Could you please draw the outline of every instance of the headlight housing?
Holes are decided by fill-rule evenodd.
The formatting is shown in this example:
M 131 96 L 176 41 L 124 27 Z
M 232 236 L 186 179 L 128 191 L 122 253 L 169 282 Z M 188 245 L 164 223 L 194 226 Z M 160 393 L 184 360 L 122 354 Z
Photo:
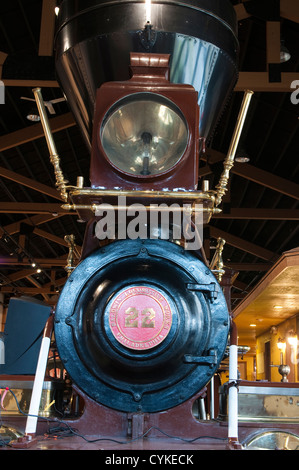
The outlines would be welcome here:
M 140 178 L 152 178 L 166 173 L 174 168 L 182 158 L 186 149 L 188 141 L 188 127 L 185 119 L 179 108 L 170 100 L 158 94 L 152 93 L 135 93 L 124 98 L 115 104 L 107 113 L 99 130 L 101 143 L 107 159 L 115 169 L 128 175 Z
M 119 82 L 104 82 L 97 91 L 93 125 L 93 133 L 91 153 L 90 178 L 91 187 L 108 190 L 137 191 L 192 191 L 198 188 L 199 147 L 199 117 L 198 94 L 191 85 L 171 83 L 169 77 L 169 66 L 170 56 L 165 54 L 131 53 L 129 71 L 132 78 Z

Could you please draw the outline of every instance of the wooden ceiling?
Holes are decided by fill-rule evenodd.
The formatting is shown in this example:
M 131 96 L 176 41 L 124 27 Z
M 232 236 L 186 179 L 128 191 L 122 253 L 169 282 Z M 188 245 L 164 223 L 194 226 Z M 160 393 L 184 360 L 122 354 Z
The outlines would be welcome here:
M 238 329 L 239 343 L 251 347 L 251 352 L 255 352 L 256 338 L 265 332 L 270 331 L 271 327 L 276 326 L 299 313 L 299 248 L 284 253 L 275 264 L 252 290 L 245 299 L 241 301 L 234 311 L 234 319 Z
M 243 2 L 232 0 L 239 20 L 240 60 L 240 76 L 233 95 L 220 121 L 206 154 L 200 164 L 200 177 L 210 180 L 210 186 L 214 187 L 218 180 L 236 121 L 244 89 L 253 89 L 254 94 L 239 149 L 250 157 L 250 163 L 237 163 L 233 166 L 229 192 L 225 198 L 222 213 L 213 218 L 207 230 L 210 242 L 207 246 L 207 257 L 211 259 L 216 240 L 220 236 L 226 240 L 223 256 L 226 266 L 238 272 L 232 294 L 232 309 L 236 307 L 275 264 L 283 252 L 298 247 L 299 193 L 298 161 L 299 139 L 299 105 L 291 103 L 292 83 L 299 85 L 299 3 L 295 0 L 280 0 L 280 17 L 273 16 L 277 0 L 254 0 Z M 30 102 L 22 100 L 22 96 L 33 98 L 32 87 L 41 86 L 45 100 L 60 98 L 62 93 L 56 80 L 53 44 L 56 0 L 12 0 L 0 2 L 0 77 L 5 86 L 5 104 L 0 105 L 0 290 L 5 296 L 6 304 L 11 295 L 29 295 L 54 305 L 66 278 L 65 267 L 68 249 L 64 236 L 73 232 L 76 238 L 78 260 L 85 227 L 74 213 L 68 213 L 62 209 L 59 195 L 55 188 L 54 175 L 41 125 L 29 123 L 26 117 Z M 89 166 L 89 155 L 80 132 L 65 102 L 55 105 L 55 115 L 50 115 L 50 123 L 61 159 L 63 170 L 72 185 L 81 174 L 88 182 Z M 288 62 L 280 64 L 280 40 L 282 36 L 292 56 Z

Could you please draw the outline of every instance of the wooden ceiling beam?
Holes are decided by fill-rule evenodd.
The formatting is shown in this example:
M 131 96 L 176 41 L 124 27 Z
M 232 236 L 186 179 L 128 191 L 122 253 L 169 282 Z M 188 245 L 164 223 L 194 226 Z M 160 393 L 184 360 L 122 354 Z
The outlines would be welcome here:
M 32 296 L 40 295 L 45 294 L 50 294 L 55 295 L 55 291 L 53 291 L 53 288 L 49 287 L 17 287 L 3 286 L 1 287 L 0 288 L 0 292 L 3 293 L 9 294 L 13 294 L 17 291 L 19 291 L 25 294 Z
M 37 139 L 44 137 L 44 132 L 41 124 L 39 123 L 33 125 L 8 134 L 4 135 L 0 137 L 0 152 L 13 148 Z M 50 126 L 53 133 L 66 129 L 75 125 L 74 119 L 71 113 L 68 113 L 49 119 Z
M 234 6 L 234 8 L 237 16 L 237 20 L 240 21 L 241 21 L 250 17 L 252 16 L 247 12 L 243 3 L 241 3 Z
M 299 185 L 288 180 L 256 167 L 247 163 L 241 163 L 235 162 L 231 170 L 231 173 L 235 174 L 276 191 L 298 200 L 299 198 Z M 221 154 L 223 162 L 226 157 L 226 155 L 220 152 L 210 149 L 206 152 L 209 156 L 207 160 L 209 164 L 211 164 L 221 161 Z M 207 165 L 199 169 L 199 177 L 203 178 L 213 173 L 213 168 Z M 297 214 L 290 214 L 291 218 Z M 279 213 L 277 213 L 275 217 L 279 217 Z M 272 215 L 275 215 L 273 211 Z
M 60 87 L 59 83 L 55 80 L 51 80 L 29 79 L 5 79 L 5 77 L 2 81 L 6 87 L 23 87 L 34 88 L 38 87 L 43 88 L 60 88 Z
M 0 175 L 4 178 L 8 179 L 34 190 L 40 192 L 56 199 L 61 200 L 61 196 L 56 189 L 43 184 L 35 180 L 31 179 L 7 169 L 0 166 Z
M 39 258 L 35 259 L 36 264 L 41 268 L 56 268 L 65 267 L 67 262 L 67 256 L 63 256 L 65 257 L 53 258 Z M 28 266 L 30 263 L 28 259 L 25 259 L 21 260 L 15 257 L 5 256 L 7 257 L 0 257 L 0 265 L 5 266 Z
M 0 51 L 0 80 L 2 77 L 2 71 L 4 63 L 8 55 L 7 53 Z
M 280 11 L 281 17 L 297 23 L 299 23 L 299 5 L 298 0 L 280 0 Z
M 280 0 L 280 15 L 281 17 L 297 23 L 299 23 L 299 4 L 297 0 Z M 240 21 L 248 18 L 252 15 L 246 11 L 246 1 L 242 3 L 234 6 L 235 11 L 237 16 L 237 20 Z
M 231 171 L 232 173 L 254 182 L 264 186 L 268 188 L 281 193 L 297 200 L 299 199 L 299 185 L 294 183 L 289 180 L 280 177 L 261 169 L 247 163 L 235 163 L 235 164 Z
M 41 292 L 42 285 L 35 279 L 31 276 L 28 276 L 27 279 L 40 291 L 37 293 L 41 294 L 45 301 L 48 301 L 49 299 L 48 294 L 44 292 Z
M 41 27 L 40 30 L 39 53 L 39 56 L 52 56 L 53 54 L 54 41 L 55 25 L 55 14 L 56 0 L 43 0 L 42 5 Z
M 229 213 L 223 213 L 213 215 L 213 218 L 220 219 L 249 220 L 247 219 L 256 220 L 299 220 L 299 209 L 285 209 L 251 208 L 231 208 Z
M 36 215 L 29 218 L 27 218 L 20 220 L 20 221 L 9 224 L 4 227 L 5 231 L 9 233 L 11 235 L 18 233 L 20 231 L 20 227 L 22 223 L 25 223 L 29 225 L 36 226 L 46 223 L 61 216 L 60 214 L 54 216 L 53 214 L 48 214 L 46 215 Z M 2 234 L 2 230 L 0 226 L 0 234 Z
M 3 285 L 7 284 L 11 282 L 15 282 L 23 279 L 26 278 L 31 275 L 34 274 L 33 269 L 35 268 L 30 268 L 32 269 L 27 269 L 19 271 L 16 272 L 8 276 L 6 276 L 6 280 L 4 282 L 3 280 Z
M 212 226 L 209 227 L 210 232 L 210 236 L 217 239 L 219 237 L 225 239 L 226 243 L 236 248 L 251 254 L 267 261 L 273 261 L 277 259 L 277 255 L 273 252 L 241 238 L 224 231 Z
M 63 246 L 68 247 L 68 244 L 64 239 L 57 236 L 51 233 L 45 231 L 38 228 L 35 228 L 32 232 L 39 236 L 46 239 Z
M 279 21 L 267 21 L 266 26 L 266 46 L 267 60 L 267 64 L 280 64 L 280 58 L 281 36 L 280 31 L 281 29 Z
M 269 76 L 267 71 L 263 72 L 255 72 L 239 71 L 239 78 L 234 90 L 237 92 L 242 92 L 247 89 L 257 92 L 290 92 L 291 83 L 299 79 L 299 73 L 293 72 L 281 72 L 281 81 L 273 83 L 269 82 Z M 46 88 L 58 88 L 60 87 L 58 82 L 54 80 L 30 80 L 8 79 L 2 79 L 3 82 L 6 87 L 26 87 L 33 88 L 37 87 Z M 76 125 L 74 121 L 72 125 Z
M 222 212 L 213 216 L 213 218 L 222 219 L 232 219 L 245 220 L 249 219 L 256 220 L 299 220 L 299 209 L 285 209 L 251 208 L 231 208 L 228 213 Z M 29 214 L 51 214 L 50 220 L 55 219 L 58 215 L 62 216 L 67 215 L 77 215 L 77 212 L 69 212 L 61 208 L 61 204 L 49 203 L 48 204 L 38 203 L 0 202 L 0 213 Z M 44 219 L 42 219 L 42 223 L 44 223 Z
M 238 81 L 235 87 L 234 91 L 238 92 L 242 92 L 248 88 L 254 92 L 271 92 L 290 93 L 294 90 L 291 89 L 291 84 L 299 79 L 299 73 L 293 72 L 281 72 L 281 82 L 269 82 L 269 75 L 267 71 L 264 72 L 240 72 Z
M 67 211 L 62 208 L 60 204 L 50 203 L 46 204 L 42 203 L 12 202 L 0 202 L 0 213 L 9 213 L 32 214 L 43 214 L 47 213 L 57 215 L 77 215 L 77 213 L 73 211 L 74 212 Z
M 263 271 L 267 271 L 272 267 L 272 263 L 241 263 L 225 262 L 224 265 L 224 269 L 228 268 L 234 271 L 259 272 Z

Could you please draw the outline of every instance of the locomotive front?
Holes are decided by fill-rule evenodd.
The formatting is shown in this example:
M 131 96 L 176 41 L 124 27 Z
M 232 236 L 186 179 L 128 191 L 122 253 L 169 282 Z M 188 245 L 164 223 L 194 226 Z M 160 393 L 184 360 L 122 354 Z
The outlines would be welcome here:
M 60 358 L 73 381 L 83 392 L 97 403 L 121 412 L 159 412 L 175 407 L 200 392 L 215 374 L 226 349 L 230 326 L 230 317 L 226 301 L 219 283 L 208 266 L 201 249 L 201 228 L 212 216 L 216 193 L 197 191 L 199 155 L 208 141 L 237 79 L 237 58 L 236 21 L 231 3 L 224 1 L 153 1 L 151 5 L 136 1 L 105 2 L 97 0 L 72 2 L 65 0 L 61 3 L 56 43 L 58 75 L 61 85 L 91 153 L 90 172 L 90 186 L 71 189 L 68 207 L 76 210 L 87 225 L 81 261 L 69 277 L 59 298 L 55 314 L 55 337 Z

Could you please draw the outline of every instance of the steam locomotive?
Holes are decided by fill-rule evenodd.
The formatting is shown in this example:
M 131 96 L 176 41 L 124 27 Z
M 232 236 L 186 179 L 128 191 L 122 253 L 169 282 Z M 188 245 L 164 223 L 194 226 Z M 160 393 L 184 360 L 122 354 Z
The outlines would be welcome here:
M 33 441 L 54 321 L 54 339 L 63 369 L 71 379 L 72 409 L 67 421 L 69 430 L 73 425 L 81 436 L 95 435 L 105 439 L 120 439 L 131 444 L 143 438 L 169 436 L 190 443 L 209 436 L 227 443 L 229 448 L 240 448 L 238 429 L 243 442 L 264 442 L 269 438 L 298 443 L 298 423 L 290 417 L 280 422 L 251 416 L 238 427 L 237 333 L 230 314 L 230 275 L 222 270 L 221 251 L 224 241 L 220 239 L 214 259 L 208 263 L 203 247 L 203 228 L 220 208 L 252 92 L 246 90 L 231 144 L 218 185 L 211 191 L 207 181 L 198 180 L 199 160 L 209 142 L 238 78 L 238 54 L 237 23 L 234 9 L 228 0 L 76 0 L 62 0 L 59 10 L 55 47 L 58 80 L 90 152 L 89 181 L 85 186 L 83 177 L 79 175 L 76 186 L 69 186 L 63 174 L 39 88 L 33 90 L 39 110 L 56 178 L 56 184 L 66 209 L 75 211 L 86 226 L 80 262 L 75 268 L 73 264 L 75 241 L 71 235 L 66 237 L 70 249 L 66 267 L 69 275 L 44 331 L 25 434 L 15 446 L 29 445 Z M 219 419 L 203 420 L 205 409 L 200 409 L 209 392 L 213 407 L 214 381 L 229 344 L 229 380 L 220 399 Z M 269 384 L 262 389 L 265 395 L 288 395 L 287 387 Z M 246 400 L 254 387 L 259 397 L 261 389 L 254 383 L 244 383 L 240 389 Z M 292 398 L 298 396 L 296 384 L 290 384 Z M 221 412 L 227 408 L 227 396 L 229 415 L 221 419 Z
M 146 1 L 128 0 L 111 1 L 89 0 L 75 2 L 63 0 L 60 6 L 55 46 L 58 79 L 90 153 L 89 184 L 85 187 L 83 177 L 78 177 L 76 186 L 67 186 L 47 123 L 39 89 L 34 91 L 40 111 L 58 187 L 66 209 L 76 211 L 86 227 L 80 264 L 73 268 L 74 240 L 69 236 L 68 279 L 60 295 L 55 311 L 55 339 L 60 359 L 72 382 L 72 389 L 84 402 L 82 416 L 73 422 L 81 434 L 139 438 L 166 435 L 193 441 L 208 435 L 227 442 L 229 448 L 240 448 L 238 437 L 238 415 L 237 334 L 229 312 L 230 298 L 229 273 L 225 279 L 220 255 L 224 240 L 219 240 L 215 259 L 208 263 L 203 248 L 203 229 L 221 204 L 252 93 L 245 92 L 233 138 L 218 185 L 211 191 L 206 181 L 198 181 L 199 158 L 208 144 L 237 80 L 238 45 L 236 17 L 231 3 L 225 0 Z M 229 399 L 228 427 L 225 420 L 194 420 L 194 406 L 200 408 L 208 392 L 214 394 L 214 380 L 229 343 L 229 382 L 224 397 Z M 280 425 L 272 434 L 266 432 L 273 423 L 255 420 L 253 425 L 241 428 L 243 441 L 264 431 L 268 435 L 289 440 L 297 424 Z
M 59 298 L 55 314 L 55 337 L 60 357 L 75 384 L 90 398 L 99 404 L 119 412 L 132 413 L 157 413 L 176 407 L 200 392 L 214 375 L 226 350 L 230 326 L 229 310 L 221 286 L 205 261 L 200 240 L 200 229 L 213 213 L 215 195 L 213 191 L 198 191 L 198 173 L 199 153 L 211 135 L 237 79 L 238 46 L 235 13 L 228 1 L 187 0 L 183 3 L 168 1 L 147 3 L 135 1 L 104 2 L 95 0 L 74 2 L 64 0 L 60 7 L 56 46 L 56 65 L 59 81 L 91 153 L 90 174 L 90 188 L 81 186 L 71 190 L 67 208 L 76 210 L 87 225 L 81 262 L 71 273 Z M 145 208 L 143 221 L 135 221 L 132 217 L 140 207 Z M 164 224 L 160 206 L 173 215 Z M 197 207 L 202 216 L 200 224 L 194 223 L 194 211 Z M 190 236 L 200 241 L 190 248 Z M 130 226 L 135 228 L 131 234 L 127 230 Z

